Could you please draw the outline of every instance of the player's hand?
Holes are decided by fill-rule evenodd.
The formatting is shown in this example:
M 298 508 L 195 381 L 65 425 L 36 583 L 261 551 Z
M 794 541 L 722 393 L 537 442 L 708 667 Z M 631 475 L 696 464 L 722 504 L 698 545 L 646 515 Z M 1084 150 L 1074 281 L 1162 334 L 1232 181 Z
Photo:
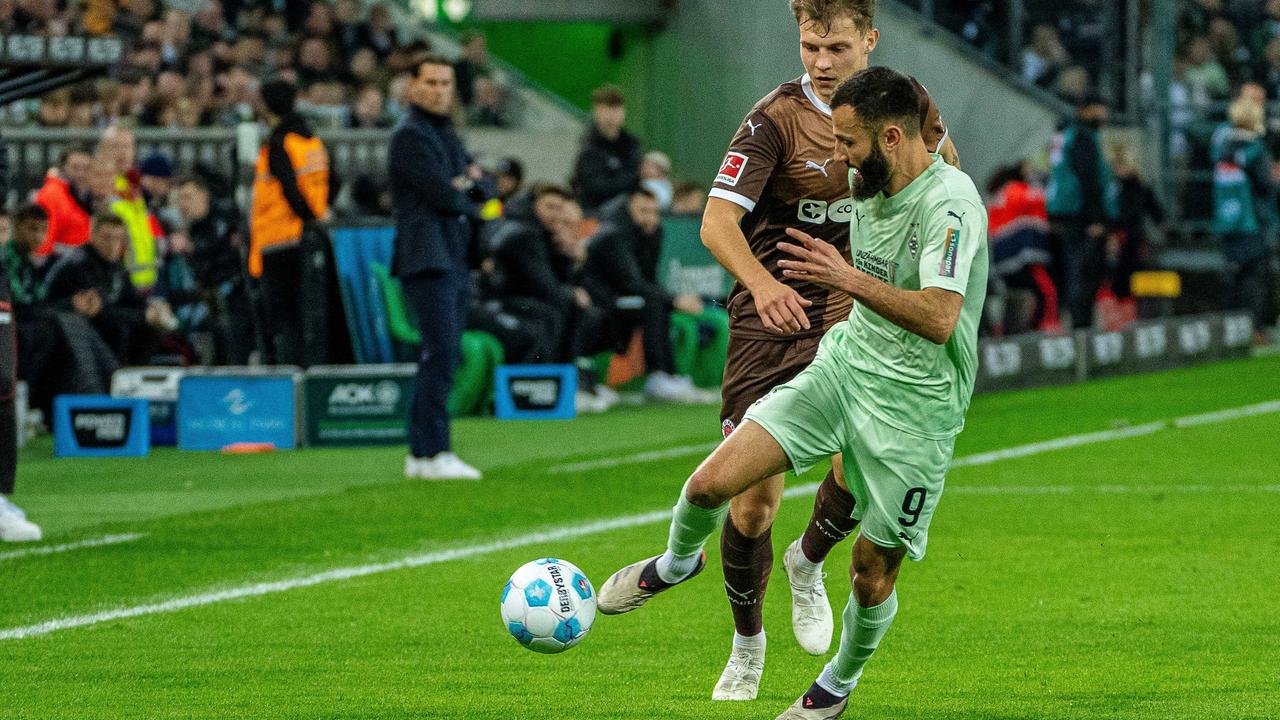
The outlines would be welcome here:
M 785 277 L 806 281 L 833 290 L 844 290 L 847 278 L 852 268 L 849 263 L 833 245 L 816 240 L 811 236 L 795 228 L 786 228 L 787 235 L 799 244 L 780 242 L 777 247 L 795 258 L 778 262 Z
M 766 331 L 777 334 L 791 334 L 810 329 L 810 325 L 805 308 L 812 306 L 812 301 L 807 300 L 794 289 L 771 278 L 767 285 L 751 289 L 751 294 L 756 306 L 757 313 Z

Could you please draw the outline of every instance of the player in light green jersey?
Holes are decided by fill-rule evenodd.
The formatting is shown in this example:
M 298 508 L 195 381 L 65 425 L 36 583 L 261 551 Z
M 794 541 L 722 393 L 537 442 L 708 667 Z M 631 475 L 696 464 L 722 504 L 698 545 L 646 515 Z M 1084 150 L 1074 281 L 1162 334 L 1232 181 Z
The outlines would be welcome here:
M 896 579 L 902 558 L 922 559 L 954 446 L 971 399 L 977 364 L 977 334 L 987 282 L 986 216 L 979 194 L 969 177 L 928 152 L 921 140 L 916 91 L 909 77 L 877 66 L 860 72 L 840 86 L 831 100 L 838 158 L 848 162 L 855 206 L 850 228 L 853 265 L 831 246 L 792 228 L 787 232 L 795 242 L 778 245 L 794 258 L 780 263 L 788 276 L 849 294 L 857 302 L 849 318 L 824 336 L 815 361 L 792 381 L 778 387 L 749 410 L 743 423 L 689 478 L 674 509 L 666 553 L 619 569 L 599 590 L 599 609 L 607 615 L 632 611 L 658 593 L 695 576 L 705 564 L 704 544 L 721 521 L 731 497 L 788 468 L 800 472 L 839 452 L 860 525 L 851 568 L 853 591 L 846 607 L 839 650 L 810 688 L 780 718 L 823 720 L 840 716 L 865 664 L 897 613 Z

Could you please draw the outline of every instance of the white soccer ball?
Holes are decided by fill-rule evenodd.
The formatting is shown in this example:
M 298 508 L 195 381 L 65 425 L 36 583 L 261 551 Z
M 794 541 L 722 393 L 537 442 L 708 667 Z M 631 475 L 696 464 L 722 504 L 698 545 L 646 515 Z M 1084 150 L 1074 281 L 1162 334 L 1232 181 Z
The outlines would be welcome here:
M 531 650 L 542 653 L 560 653 L 578 644 L 590 629 L 596 616 L 597 600 L 593 586 L 581 570 L 572 564 L 555 558 L 544 558 L 524 564 L 511 577 L 502 591 L 501 606 L 502 619 L 508 631 L 522 645 Z

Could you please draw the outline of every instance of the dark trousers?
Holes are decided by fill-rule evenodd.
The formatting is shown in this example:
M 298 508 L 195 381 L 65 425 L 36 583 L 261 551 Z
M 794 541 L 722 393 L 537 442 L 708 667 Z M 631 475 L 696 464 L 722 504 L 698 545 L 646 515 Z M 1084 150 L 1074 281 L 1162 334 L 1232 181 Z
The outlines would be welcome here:
M 503 345 L 506 361 L 515 364 L 530 364 L 555 362 L 558 358 L 565 318 L 550 305 L 532 298 L 515 297 L 506 299 L 492 299 L 472 306 L 467 321 L 468 328 L 486 332 L 497 338 Z
M 1052 221 L 1055 245 L 1055 279 L 1072 318 L 1072 325 L 1076 328 L 1086 328 L 1092 326 L 1095 300 L 1106 274 L 1105 248 L 1106 238 L 1096 239 L 1090 238 L 1087 232 L 1088 224 L 1079 220 L 1055 217 Z
M 408 424 L 411 454 L 418 458 L 432 457 L 451 448 L 447 399 L 452 386 L 454 374 L 461 361 L 461 338 L 467 305 L 467 272 L 463 267 L 452 272 L 417 274 L 401 278 L 405 298 L 417 317 L 422 340 Z
M 632 307 L 626 300 L 616 301 L 613 319 L 614 335 L 620 345 L 619 350 L 625 349 L 634 330 L 638 328 L 642 330 L 645 367 L 646 373 L 662 372 L 674 375 L 676 371 L 670 321 L 672 311 L 664 296 L 642 296 L 643 305 L 637 308 Z
M 1225 306 L 1229 309 L 1247 310 L 1252 314 L 1256 328 L 1262 328 L 1267 324 L 1270 277 L 1270 264 L 1269 259 L 1266 255 L 1252 259 L 1234 262 L 1228 260 L 1228 285 Z
M 280 364 L 306 366 L 344 359 L 341 354 L 335 354 L 337 347 L 331 347 L 342 333 L 340 324 L 334 321 L 342 312 L 330 312 L 330 308 L 338 303 L 332 269 L 333 265 L 327 235 L 318 229 L 307 229 L 298 245 L 289 246 L 264 253 L 261 283 L 264 306 L 265 337 L 267 346 L 274 349 L 274 362 Z
M 14 490 L 17 457 L 16 436 L 17 431 L 14 399 L 16 391 L 16 339 L 13 307 L 10 302 L 7 278 L 0 278 L 6 284 L 0 297 L 0 494 L 12 494 Z

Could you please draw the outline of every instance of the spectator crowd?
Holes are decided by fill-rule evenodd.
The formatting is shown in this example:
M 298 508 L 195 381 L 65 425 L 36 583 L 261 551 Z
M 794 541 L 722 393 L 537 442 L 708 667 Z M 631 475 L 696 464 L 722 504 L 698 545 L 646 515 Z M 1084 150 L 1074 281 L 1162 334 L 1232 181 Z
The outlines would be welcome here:
M 50 0 L 3 0 L 0 4 L 0 35 L 19 33 L 55 37 L 69 35 L 111 35 L 125 40 L 126 57 L 109 76 L 67 87 L 0 109 L 0 125 L 60 128 L 104 128 L 116 122 L 177 129 L 232 125 L 253 119 L 257 92 L 263 79 L 280 78 L 294 82 L 299 90 L 298 110 L 314 128 L 389 128 L 404 114 L 404 92 L 418 60 L 432 49 L 426 40 L 402 37 L 389 4 L 365 4 L 356 0 L 263 2 L 259 0 L 138 0 L 73 3 Z M 473 33 L 462 37 L 462 53 L 455 63 L 459 80 L 460 114 L 472 125 L 505 127 L 516 123 L 519 106 L 509 82 L 490 60 L 483 34 Z

